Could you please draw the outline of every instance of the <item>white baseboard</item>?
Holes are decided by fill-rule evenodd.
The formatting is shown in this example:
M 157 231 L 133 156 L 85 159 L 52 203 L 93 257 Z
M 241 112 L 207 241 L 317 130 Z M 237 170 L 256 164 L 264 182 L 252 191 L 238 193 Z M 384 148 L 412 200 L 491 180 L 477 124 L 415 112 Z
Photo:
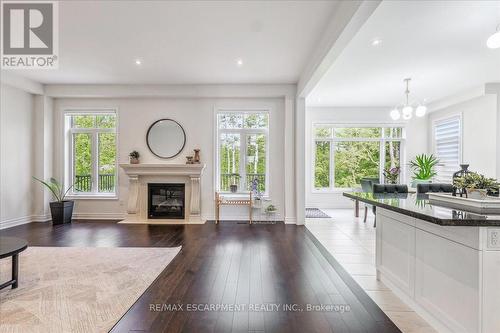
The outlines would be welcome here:
M 25 216 L 23 217 L 22 217 L 7 219 L 0 221 L 0 229 L 4 229 L 20 225 L 24 224 L 29 223 L 32 221 L 32 216 Z
M 249 217 L 247 213 L 247 215 L 226 215 L 226 214 L 220 216 L 221 221 L 248 221 Z M 206 221 L 208 220 L 212 221 L 215 220 L 215 216 L 212 215 L 212 216 L 201 217 Z
M 122 220 L 125 218 L 125 214 L 115 213 L 73 213 L 73 219 L 92 220 Z
M 51 220 L 51 216 L 49 215 L 32 215 L 32 221 L 30 222 L 47 222 Z
M 349 205 L 343 204 L 338 204 L 334 205 L 330 204 L 312 203 L 310 204 L 306 204 L 306 207 L 309 208 L 328 209 L 352 209 L 354 208 L 354 204 Z M 362 203 L 360 201 L 360 207 Z
M 33 222 L 46 222 L 50 220 L 50 216 L 40 215 L 28 215 L 30 216 L 19 217 L 15 218 L 7 219 L 0 221 L 0 230 L 3 229 L 10 228 L 16 226 Z
M 221 221 L 248 221 L 248 215 L 220 215 Z M 296 222 L 296 218 L 294 217 L 288 217 L 290 218 L 285 217 L 285 221 L 284 222 L 288 224 L 295 224 Z M 209 215 L 207 216 L 202 216 L 202 220 L 205 221 L 212 221 L 216 220 L 214 215 Z M 254 220 L 259 220 L 259 216 L 253 216 Z M 278 219 L 278 221 L 282 221 L 282 219 Z
M 51 220 L 50 215 L 30 215 L 30 216 L 8 219 L 0 221 L 0 229 L 4 229 L 28 223 L 35 222 L 46 222 Z M 125 220 L 125 214 L 115 213 L 73 213 L 73 219 L 78 220 Z M 222 220 L 235 221 L 248 221 L 248 215 L 235 215 L 231 216 L 221 216 Z M 296 224 L 296 217 L 285 217 L 285 224 Z M 202 221 L 215 220 L 215 216 L 202 216 Z

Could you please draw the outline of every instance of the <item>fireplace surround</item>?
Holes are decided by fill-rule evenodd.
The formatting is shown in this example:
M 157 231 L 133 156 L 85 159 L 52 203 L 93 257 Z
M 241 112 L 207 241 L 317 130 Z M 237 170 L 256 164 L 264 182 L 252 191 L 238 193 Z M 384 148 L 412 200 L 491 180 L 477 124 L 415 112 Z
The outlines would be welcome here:
M 127 209 L 125 219 L 118 223 L 145 224 L 180 224 L 205 223 L 201 216 L 201 187 L 202 183 L 201 179 L 206 166 L 203 164 L 172 164 L 168 163 L 160 164 L 142 164 L 120 164 L 121 168 L 128 177 Z M 184 211 L 182 217 L 150 216 L 149 207 L 149 184 L 179 184 L 184 186 Z M 157 197 L 158 201 L 162 198 Z

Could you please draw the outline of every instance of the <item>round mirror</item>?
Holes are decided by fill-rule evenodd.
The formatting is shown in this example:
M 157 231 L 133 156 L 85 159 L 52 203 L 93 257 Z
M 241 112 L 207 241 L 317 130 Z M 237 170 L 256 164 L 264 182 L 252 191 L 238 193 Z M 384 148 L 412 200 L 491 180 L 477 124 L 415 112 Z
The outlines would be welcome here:
M 147 134 L 147 145 L 151 152 L 158 157 L 163 158 L 172 158 L 178 155 L 183 150 L 186 140 L 186 136 L 184 130 L 180 124 L 173 120 L 169 119 L 160 119 L 152 124 L 149 128 Z

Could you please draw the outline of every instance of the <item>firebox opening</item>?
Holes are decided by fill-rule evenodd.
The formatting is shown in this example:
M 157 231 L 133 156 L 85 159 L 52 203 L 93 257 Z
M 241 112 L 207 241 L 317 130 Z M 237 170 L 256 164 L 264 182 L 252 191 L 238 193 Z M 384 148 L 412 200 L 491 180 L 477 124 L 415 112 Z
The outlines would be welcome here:
M 148 219 L 185 219 L 185 184 L 179 184 L 165 183 L 161 184 L 157 183 L 150 183 L 148 186 Z

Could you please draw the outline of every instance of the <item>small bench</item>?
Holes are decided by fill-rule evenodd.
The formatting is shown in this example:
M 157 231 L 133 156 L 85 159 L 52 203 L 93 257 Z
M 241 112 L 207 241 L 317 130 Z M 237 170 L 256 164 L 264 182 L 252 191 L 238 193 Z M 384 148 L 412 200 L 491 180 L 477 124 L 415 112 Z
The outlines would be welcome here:
M 220 220 L 220 207 L 225 205 L 230 206 L 249 206 L 249 223 L 252 224 L 252 192 L 249 192 L 248 197 L 250 199 L 243 198 L 239 198 L 225 199 L 223 195 L 216 191 L 215 196 L 215 202 L 216 218 L 215 223 L 218 224 Z

